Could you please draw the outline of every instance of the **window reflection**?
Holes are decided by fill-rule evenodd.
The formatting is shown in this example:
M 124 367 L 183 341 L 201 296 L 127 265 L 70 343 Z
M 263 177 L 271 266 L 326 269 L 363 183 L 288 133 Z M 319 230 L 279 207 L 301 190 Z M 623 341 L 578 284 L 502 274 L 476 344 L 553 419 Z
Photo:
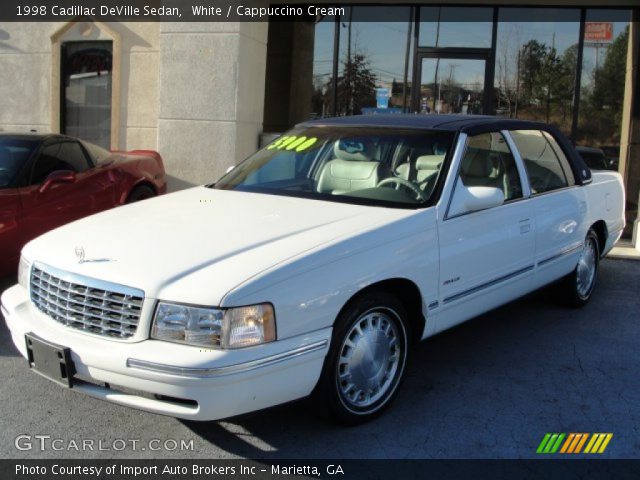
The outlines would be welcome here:
M 63 63 L 62 67 L 64 84 L 63 113 L 63 132 L 83 139 L 106 148 L 110 148 L 111 118 L 112 62 L 112 41 L 97 41 L 95 42 L 68 42 L 63 45 Z
M 497 36 L 494 87 L 494 105 L 496 114 L 509 117 L 541 121 L 556 125 L 566 134 L 570 134 L 573 114 L 573 99 L 580 27 L 580 10 L 550 9 L 500 9 Z M 521 21 L 524 16 L 530 17 L 529 21 Z
M 621 129 L 622 108 L 624 99 L 625 79 L 630 15 L 630 11 L 618 11 L 588 10 L 586 15 L 585 36 L 583 55 L 581 83 L 581 99 L 576 142 L 581 145 L 603 148 L 612 165 L 617 167 Z
M 491 48 L 492 27 L 493 19 L 493 9 L 484 7 L 421 7 L 420 12 L 420 24 L 419 47 L 454 47 Z
M 322 118 L 328 116 L 332 116 L 332 103 L 333 93 L 332 83 L 335 17 L 326 17 L 320 22 L 316 23 L 315 27 L 314 40 L 313 77 L 313 88 L 311 112 L 311 118 Z
M 420 93 L 420 113 L 440 113 L 483 114 L 483 101 L 485 69 L 485 61 L 472 59 L 430 58 L 424 58 L 422 62 Z
M 412 55 L 411 50 L 412 28 L 410 7 L 350 7 L 340 21 L 340 45 L 337 106 L 337 115 L 353 115 L 363 113 L 374 113 L 378 106 L 389 112 L 401 112 L 404 108 L 409 106 L 410 94 L 406 78 L 411 78 Z M 405 18 L 405 21 L 364 21 L 371 18 Z

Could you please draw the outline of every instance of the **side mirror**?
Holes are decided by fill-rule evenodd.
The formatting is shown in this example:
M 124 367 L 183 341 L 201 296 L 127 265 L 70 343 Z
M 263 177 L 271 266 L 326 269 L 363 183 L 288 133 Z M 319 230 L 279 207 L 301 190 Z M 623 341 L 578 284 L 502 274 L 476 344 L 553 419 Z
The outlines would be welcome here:
M 500 206 L 504 203 L 504 194 L 499 188 L 480 186 L 465 187 L 460 179 L 457 183 L 448 214 L 449 217 L 456 216 L 462 214 Z
M 39 192 L 42 193 L 49 189 L 56 184 L 71 183 L 75 182 L 76 178 L 75 172 L 68 170 L 59 170 L 50 173 L 40 187 Z

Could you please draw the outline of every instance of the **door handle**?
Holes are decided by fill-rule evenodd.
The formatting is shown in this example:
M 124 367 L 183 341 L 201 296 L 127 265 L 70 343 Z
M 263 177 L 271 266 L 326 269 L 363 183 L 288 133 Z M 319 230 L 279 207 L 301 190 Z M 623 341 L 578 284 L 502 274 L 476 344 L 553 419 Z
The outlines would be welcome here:
M 523 219 L 525 220 L 520 220 L 519 225 L 520 234 L 525 234 L 529 232 L 530 232 L 531 228 L 530 219 Z

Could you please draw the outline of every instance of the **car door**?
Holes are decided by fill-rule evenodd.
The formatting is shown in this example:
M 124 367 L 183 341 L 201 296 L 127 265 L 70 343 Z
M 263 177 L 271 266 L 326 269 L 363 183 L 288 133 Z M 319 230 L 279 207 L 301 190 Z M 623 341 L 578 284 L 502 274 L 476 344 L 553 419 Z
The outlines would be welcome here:
M 449 202 L 443 215 L 439 215 L 438 227 L 440 250 L 440 314 L 438 318 L 438 330 L 443 330 L 526 293 L 530 288 L 530 281 L 534 265 L 534 234 L 535 228 L 522 166 L 514 156 L 503 132 L 493 131 L 470 136 L 466 140 L 466 147 L 458 163 L 452 164 L 457 171 Z M 492 207 L 469 211 L 462 207 L 458 208 L 460 195 L 479 192 L 493 192 L 497 197 L 498 204 Z
M 586 217 L 586 201 L 583 189 L 576 184 L 569 162 L 558 143 L 549 132 L 538 130 L 516 130 L 509 133 L 525 166 L 531 191 L 531 201 L 536 221 L 535 249 L 536 271 L 536 286 L 544 285 L 572 271 L 576 265 L 586 233 L 585 225 Z
M 97 181 L 93 166 L 79 142 L 68 140 L 56 141 L 44 144 L 33 165 L 27 186 L 20 188 L 20 197 L 23 213 L 22 221 L 24 240 L 27 241 L 47 231 L 75 220 L 110 207 L 114 204 L 113 186 L 106 176 L 103 182 Z M 59 171 L 69 171 L 75 174 L 73 181 L 56 182 L 46 185 L 47 179 L 52 173 Z

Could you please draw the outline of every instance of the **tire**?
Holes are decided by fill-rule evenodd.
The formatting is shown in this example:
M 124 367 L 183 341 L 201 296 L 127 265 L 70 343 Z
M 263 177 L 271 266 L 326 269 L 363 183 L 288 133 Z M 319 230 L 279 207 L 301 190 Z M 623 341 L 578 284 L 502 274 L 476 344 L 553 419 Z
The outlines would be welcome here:
M 405 308 L 397 298 L 383 291 L 374 291 L 356 298 L 345 307 L 337 319 L 334 326 L 331 344 L 319 382 L 312 396 L 319 406 L 334 419 L 343 424 L 352 425 L 363 423 L 381 414 L 394 398 L 404 375 L 409 353 L 409 325 Z M 372 346 L 377 347 L 372 352 Z
M 574 271 L 563 279 L 562 297 L 569 306 L 576 307 L 581 307 L 587 304 L 591 297 L 597 281 L 599 267 L 600 249 L 598 237 L 594 230 L 590 229 L 587 233 L 579 261 Z
M 134 188 L 127 198 L 127 204 L 143 200 L 150 198 L 157 196 L 156 195 L 155 191 L 150 187 L 146 185 L 141 185 Z

